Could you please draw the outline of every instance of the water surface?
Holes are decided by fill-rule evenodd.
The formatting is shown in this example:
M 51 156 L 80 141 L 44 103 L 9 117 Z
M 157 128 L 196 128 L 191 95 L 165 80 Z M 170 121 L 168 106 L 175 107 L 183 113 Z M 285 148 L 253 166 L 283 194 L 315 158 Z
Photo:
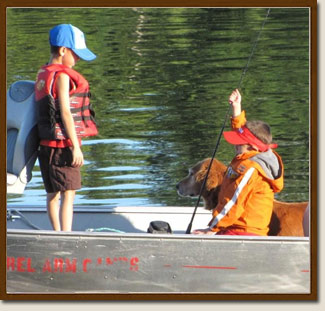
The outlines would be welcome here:
M 83 149 L 86 162 L 82 169 L 83 187 L 77 194 L 75 202 L 80 205 L 137 206 L 195 206 L 196 199 L 179 198 L 174 188 L 176 183 L 187 174 L 187 168 L 204 158 L 211 156 L 228 107 L 227 99 L 231 91 L 236 88 L 266 14 L 266 8 L 243 9 L 237 8 L 78 8 L 15 9 L 10 7 L 7 12 L 7 85 L 21 79 L 35 80 L 37 69 L 49 60 L 48 32 L 55 24 L 70 23 L 85 31 L 88 47 L 99 56 L 92 62 L 79 62 L 75 68 L 87 78 L 90 84 L 99 132 L 98 136 L 84 141 Z M 285 166 L 285 188 L 276 198 L 286 201 L 301 201 L 309 199 L 309 9 L 299 8 L 274 8 L 270 13 L 241 86 L 243 105 L 249 119 L 260 119 L 269 123 Z M 45 205 L 45 193 L 37 162 L 31 181 L 23 195 L 8 195 L 8 204 Z M 222 139 L 216 157 L 227 165 L 235 154 L 233 148 Z

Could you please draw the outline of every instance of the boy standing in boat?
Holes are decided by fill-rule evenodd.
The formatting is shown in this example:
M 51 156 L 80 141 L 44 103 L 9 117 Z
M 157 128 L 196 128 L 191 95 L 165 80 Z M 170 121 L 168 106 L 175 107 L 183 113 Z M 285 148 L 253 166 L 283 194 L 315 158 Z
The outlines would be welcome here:
M 86 46 L 83 32 L 70 24 L 61 24 L 51 29 L 49 35 L 51 50 L 50 62 L 38 71 L 35 87 L 35 94 L 39 107 L 38 130 L 40 139 L 39 162 L 43 180 L 47 195 L 47 208 L 50 220 L 55 231 L 72 231 L 73 205 L 76 190 L 81 188 L 81 180 L 80 169 L 84 162 L 83 154 L 81 150 L 81 137 L 97 135 L 97 130 L 89 100 L 90 95 L 88 82 L 85 78 L 72 68 L 80 58 L 89 62 L 97 57 Z
M 245 112 L 241 110 L 241 95 L 237 89 L 232 92 L 229 98 L 229 102 L 232 106 L 233 112 L 231 122 L 233 131 L 224 132 L 224 137 L 228 143 L 235 145 L 236 155 L 228 167 L 223 180 L 218 198 L 218 203 L 216 207 L 213 211 L 213 217 L 207 229 L 194 230 L 193 234 L 204 234 L 249 235 L 260 235 L 264 236 L 268 233 L 273 207 L 274 193 L 282 191 L 283 185 L 283 164 L 281 158 L 272 148 L 276 148 L 277 144 L 272 144 L 272 138 L 270 127 L 265 123 L 261 121 L 246 121 Z

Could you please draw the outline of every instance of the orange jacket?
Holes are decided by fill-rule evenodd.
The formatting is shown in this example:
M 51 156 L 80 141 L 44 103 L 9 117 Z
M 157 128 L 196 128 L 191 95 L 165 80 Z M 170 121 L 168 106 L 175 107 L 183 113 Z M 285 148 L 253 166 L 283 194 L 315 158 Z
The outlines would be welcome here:
M 230 164 L 226 172 L 221 188 L 218 199 L 218 204 L 213 211 L 213 217 L 209 224 L 211 230 L 217 232 L 226 228 L 261 235 L 267 235 L 269 229 L 268 226 L 272 215 L 274 194 L 281 191 L 283 187 L 283 164 L 280 156 L 274 151 L 270 149 L 266 152 L 252 151 L 236 156 Z M 232 125 L 234 129 L 241 127 L 246 123 L 245 113 L 244 110 L 240 116 L 232 119 Z

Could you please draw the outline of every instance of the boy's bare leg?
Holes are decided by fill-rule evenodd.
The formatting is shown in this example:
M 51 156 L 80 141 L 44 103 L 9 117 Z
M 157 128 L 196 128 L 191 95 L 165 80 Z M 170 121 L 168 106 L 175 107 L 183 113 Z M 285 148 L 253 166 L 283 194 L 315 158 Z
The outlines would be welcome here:
M 75 190 L 68 190 L 66 191 L 61 193 L 61 207 L 60 211 L 61 229 L 63 231 L 70 231 L 72 230 L 73 212 L 73 205 L 75 194 Z
M 47 196 L 47 209 L 50 221 L 54 230 L 56 231 L 60 231 L 61 229 L 59 214 L 60 207 L 59 203 L 60 197 L 60 192 L 55 192 L 57 193 L 48 193 Z

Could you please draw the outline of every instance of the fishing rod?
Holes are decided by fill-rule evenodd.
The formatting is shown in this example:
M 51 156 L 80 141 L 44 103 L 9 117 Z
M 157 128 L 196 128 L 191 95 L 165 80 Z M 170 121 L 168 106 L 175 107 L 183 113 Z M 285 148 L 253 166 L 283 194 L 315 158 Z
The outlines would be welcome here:
M 208 167 L 207 172 L 203 181 L 200 191 L 199 196 L 197 200 L 195 208 L 192 215 L 191 220 L 187 228 L 186 233 L 186 234 L 190 234 L 191 232 L 192 226 L 197 210 L 199 204 L 201 199 L 202 194 L 206 184 L 208 177 L 213 161 L 214 158 L 219 146 L 222 134 L 224 130 L 227 120 L 228 120 L 231 108 L 231 104 L 229 106 L 226 113 L 224 121 L 218 136 L 217 142 Z M 260 30 L 256 38 L 247 62 L 241 75 L 238 85 L 237 89 L 239 89 L 248 69 L 250 62 L 254 54 L 257 43 L 264 28 L 267 19 L 270 13 L 271 8 L 268 8 L 266 15 L 264 19 Z

